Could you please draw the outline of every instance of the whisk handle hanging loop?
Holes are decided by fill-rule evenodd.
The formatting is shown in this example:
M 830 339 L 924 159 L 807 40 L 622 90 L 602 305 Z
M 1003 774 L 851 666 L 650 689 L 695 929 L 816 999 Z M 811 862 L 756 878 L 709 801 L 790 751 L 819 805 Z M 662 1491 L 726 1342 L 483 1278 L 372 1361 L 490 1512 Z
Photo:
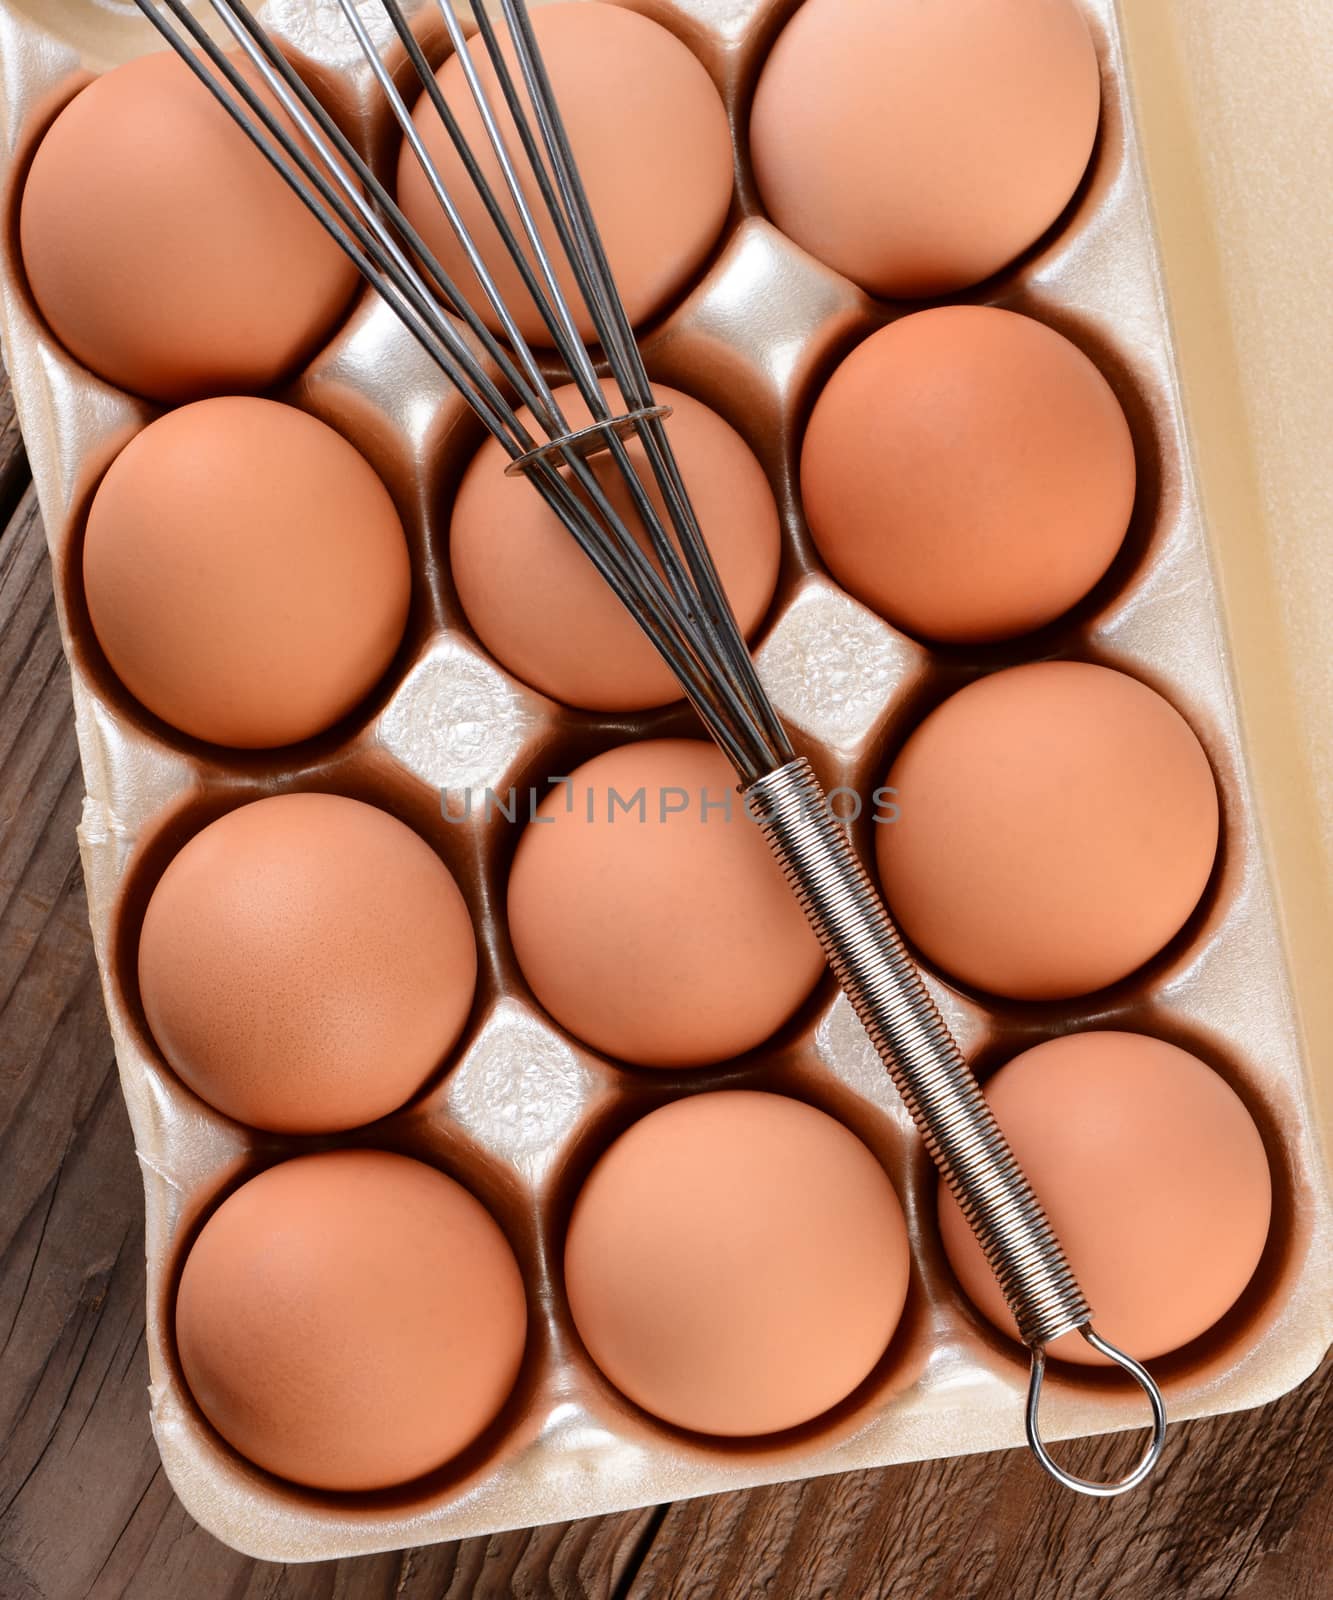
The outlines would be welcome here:
M 1092 1313 L 1052 1228 L 965 1060 L 809 762 L 799 757 L 745 788 L 746 805 L 771 846 L 835 973 L 919 1129 L 929 1151 L 979 1241 L 1033 1358 L 1028 1414 L 1028 1438 L 1042 1465 L 1067 1486 L 1096 1496 L 1118 1493 L 1142 1480 L 1160 1455 L 1166 1423 L 1159 1391 L 1144 1369 L 1091 1332 Z M 1067 1475 L 1048 1456 L 1037 1429 L 1037 1410 L 1049 1341 L 1076 1330 L 1132 1375 L 1148 1396 L 1153 1412 L 1153 1438 L 1143 1458 L 1130 1476 L 1111 1484 L 1093 1483 Z

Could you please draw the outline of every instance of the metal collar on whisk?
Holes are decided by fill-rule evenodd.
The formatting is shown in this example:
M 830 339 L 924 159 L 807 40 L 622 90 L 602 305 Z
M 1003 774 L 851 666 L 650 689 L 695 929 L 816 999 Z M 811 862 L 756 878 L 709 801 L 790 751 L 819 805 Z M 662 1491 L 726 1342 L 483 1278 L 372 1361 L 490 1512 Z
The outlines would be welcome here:
M 482 0 L 469 4 L 499 95 L 493 101 L 449 0 L 436 1 L 501 178 L 493 184 L 460 128 L 397 0 L 378 0 L 542 320 L 554 350 L 590 410 L 591 425 L 573 429 L 439 173 L 354 0 L 336 0 L 467 260 L 473 293 L 462 291 L 242 0 L 208 1 L 292 124 L 276 113 L 180 0 L 135 0 L 139 8 L 270 161 L 460 392 L 510 457 L 509 470 L 526 476 L 640 624 L 736 771 L 749 804 L 851 1000 L 983 1248 L 1033 1356 L 1026 1420 L 1029 1440 L 1043 1466 L 1071 1489 L 1102 1496 L 1121 1493 L 1146 1477 L 1164 1446 L 1165 1413 L 1157 1386 L 1142 1366 L 1092 1332 L 1090 1312 L 1053 1230 L 807 761 L 798 758 L 761 684 L 698 525 L 636 342 L 609 266 L 523 0 L 498 0 L 505 40 Z M 1075 1478 L 1053 1462 L 1040 1437 L 1038 1414 L 1048 1342 L 1075 1330 L 1140 1383 L 1152 1404 L 1153 1434 L 1140 1464 L 1123 1480 L 1102 1485 Z M 584 302 L 623 405 L 611 407 L 557 271 L 556 249 Z M 588 458 L 606 453 L 627 485 L 647 548 L 616 509 Z M 523 175 L 533 179 L 558 246 L 547 243 Z M 479 294 L 504 336 L 493 334 L 472 302 Z M 641 449 L 649 478 L 633 464 L 630 441 Z M 532 428 L 517 413 L 511 395 L 532 414 Z

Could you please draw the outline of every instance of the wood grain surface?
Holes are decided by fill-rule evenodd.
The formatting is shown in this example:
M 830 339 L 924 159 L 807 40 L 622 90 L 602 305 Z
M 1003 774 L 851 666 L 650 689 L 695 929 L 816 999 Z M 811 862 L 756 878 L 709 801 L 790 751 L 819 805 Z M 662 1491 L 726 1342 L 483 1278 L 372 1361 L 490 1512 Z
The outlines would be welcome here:
M 228 1550 L 190 1520 L 163 1477 L 147 1421 L 142 1192 L 100 997 L 75 838 L 82 788 L 42 530 L 6 391 L 0 388 L 0 1312 L 0 1600 L 442 1600 L 567 1597 L 595 1600 L 983 1600 L 1331 1600 L 1333 1587 L 1333 1362 L 1292 1395 L 1260 1411 L 1173 1428 L 1162 1467 L 1144 1490 L 1108 1505 L 1074 1498 L 1052 1486 L 1021 1451 L 867 1472 L 373 1558 L 299 1567 L 259 1564 Z M 1066 1446 L 1075 1470 L 1103 1474 L 1130 1449 L 1123 1439 Z

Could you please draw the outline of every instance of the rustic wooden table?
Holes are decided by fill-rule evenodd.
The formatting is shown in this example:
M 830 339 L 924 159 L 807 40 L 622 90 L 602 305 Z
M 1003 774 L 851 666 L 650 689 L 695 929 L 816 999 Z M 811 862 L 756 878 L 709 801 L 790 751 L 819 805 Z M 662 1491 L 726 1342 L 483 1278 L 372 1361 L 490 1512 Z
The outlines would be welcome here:
M 7 394 L 0 386 L 0 1513 L 0 1600 L 315 1600 L 428 1600 L 549 1596 L 631 1600 L 798 1600 L 927 1600 L 1009 1600 L 1330 1600 L 1333 1584 L 1333 1361 L 1295 1393 L 1259 1412 L 1174 1427 L 1162 1466 L 1147 1489 L 1106 1505 L 1070 1497 L 1052 1486 L 1022 1452 L 923 1464 L 725 1496 L 382 1557 L 286 1569 L 247 1560 L 194 1525 L 165 1481 L 147 1423 L 142 1192 L 99 992 L 75 839 L 82 786 L 42 528 Z M 1066 1447 L 1075 1470 L 1101 1474 L 1128 1449 L 1123 1440 Z

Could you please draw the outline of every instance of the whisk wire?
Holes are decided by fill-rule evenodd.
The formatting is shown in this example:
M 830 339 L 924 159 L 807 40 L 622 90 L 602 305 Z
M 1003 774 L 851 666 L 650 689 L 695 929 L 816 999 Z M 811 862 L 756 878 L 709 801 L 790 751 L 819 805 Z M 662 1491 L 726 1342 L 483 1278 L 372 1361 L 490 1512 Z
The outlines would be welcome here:
M 482 0 L 471 0 L 479 31 L 570 267 L 627 406 L 637 408 L 636 429 L 675 534 L 674 546 L 656 514 L 639 508 L 658 557 L 709 646 L 713 668 L 733 687 L 750 720 L 758 758 L 744 771 L 770 770 L 791 756 L 785 731 L 760 686 L 750 655 L 724 595 L 716 568 L 697 522 L 665 430 L 653 404 L 653 394 L 631 324 L 618 291 L 526 7 L 511 0 L 500 0 L 527 98 L 538 126 L 534 134 L 493 23 Z M 611 437 L 609 447 L 633 491 L 641 482 L 618 439 Z M 539 232 L 532 239 L 533 250 L 545 254 Z
M 418 259 L 501 374 L 535 407 L 540 397 L 526 393 L 523 375 L 514 366 L 509 355 L 447 273 L 388 191 L 242 0 L 213 0 L 213 6 L 270 90 L 317 155 L 327 174 L 335 176 L 339 198 L 349 203 L 392 261 L 395 282 L 412 290 L 426 318 L 439 322 L 437 304 L 422 282 L 412 256 Z M 527 442 L 498 389 L 491 395 L 501 422 L 519 446 Z M 453 356 L 465 369 L 471 365 L 471 353 L 450 323 L 440 322 Z M 375 64 L 382 67 L 357 12 L 343 6 L 364 48 L 371 49 Z M 347 183 L 338 163 L 349 169 L 357 182 Z M 488 383 L 489 378 L 479 366 L 473 377 Z M 179 11 L 180 0 L 166 0 L 173 11 Z M 216 65 L 222 65 L 215 48 L 209 52 Z M 388 90 L 397 93 L 386 74 Z
M 568 136 L 526 6 L 511 0 L 501 0 L 529 97 L 572 227 L 575 248 L 566 248 L 604 349 L 609 355 L 626 403 L 643 409 L 638 432 L 674 529 L 679 554 L 684 557 L 691 585 L 684 590 L 697 605 L 696 616 L 713 643 L 718 659 L 755 712 L 770 766 L 780 765 L 793 754 L 785 730 L 760 685 L 751 656 L 737 625 L 660 419 L 652 415 L 653 393 L 634 332 L 619 292 Z M 502 54 L 482 0 L 471 2 L 493 61 Z M 511 113 L 518 117 L 520 108 L 510 98 Z M 534 166 L 542 165 L 529 148 Z
M 472 11 L 500 91 L 547 212 L 627 408 L 644 409 L 653 403 L 646 383 L 629 382 L 625 344 L 638 353 L 609 273 L 597 273 L 577 204 L 571 206 L 569 184 L 555 159 L 550 127 L 541 121 L 541 93 L 534 81 L 524 41 L 514 32 L 515 51 L 528 96 L 537 111 L 541 140 L 532 129 L 523 100 L 485 5 L 474 0 Z M 675 559 L 668 537 L 620 438 L 573 313 L 560 288 L 558 276 L 518 174 L 517 168 L 488 98 L 458 22 L 446 0 L 439 0 L 465 79 L 499 163 L 509 195 L 522 224 L 528 248 L 539 264 L 546 286 L 537 303 L 556 348 L 577 383 L 596 423 L 606 425 L 605 445 L 626 482 L 658 562 L 681 604 L 692 613 L 698 603 Z M 516 266 L 527 258 L 507 227 L 501 236 Z M 442 99 L 436 84 L 433 97 Z
M 481 256 L 463 221 L 454 200 L 429 157 L 421 133 L 386 64 L 379 55 L 354 0 L 339 0 L 339 5 L 431 189 L 468 258 L 469 264 L 523 370 L 521 376 L 468 301 L 442 279 L 446 278 L 433 252 L 429 251 L 399 210 L 403 233 L 412 232 L 415 254 L 432 270 L 456 314 L 464 318 L 524 401 L 547 431 L 563 429 L 566 425 L 553 393 L 519 330 L 510 307 L 486 272 Z M 435 82 L 418 44 L 398 6 L 389 4 L 384 9 L 418 73 Z M 453 121 L 452 113 L 436 85 L 432 102 L 461 152 L 468 149 Z M 468 170 L 475 186 L 481 173 Z M 468 153 L 470 169 L 476 167 Z
M 391 210 L 419 256 L 423 256 L 454 309 L 463 317 L 553 441 L 544 451 L 530 450 L 519 460 L 558 453 L 564 441 L 573 442 L 569 425 L 508 304 L 487 269 L 481 253 L 458 208 L 433 163 L 410 110 L 375 46 L 353 0 L 338 2 L 427 181 L 523 369 L 521 376 L 464 296 L 460 294 L 397 207 L 371 178 L 381 206 Z M 611 418 L 593 367 L 579 338 L 527 204 L 505 141 L 478 78 L 455 15 L 448 5 L 441 7 L 453 43 L 459 52 L 471 90 L 546 282 L 545 290 L 538 284 L 528 255 L 521 249 L 452 112 L 400 7 L 392 0 L 382 0 L 384 10 L 522 278 L 562 351 L 586 401 L 600 422 Z M 622 469 L 635 494 L 636 508 L 650 531 L 657 523 L 653 509 L 626 456 Z M 580 478 L 605 518 L 615 515 L 594 481 L 580 471 Z M 678 588 L 676 600 L 686 602 Z

